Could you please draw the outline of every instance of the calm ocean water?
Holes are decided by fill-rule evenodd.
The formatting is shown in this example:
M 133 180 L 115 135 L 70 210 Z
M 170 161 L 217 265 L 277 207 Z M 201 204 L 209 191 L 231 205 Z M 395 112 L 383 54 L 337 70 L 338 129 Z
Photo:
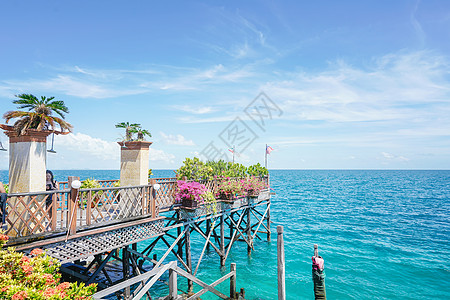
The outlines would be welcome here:
M 247 299 L 277 299 L 276 254 L 276 225 L 284 225 L 286 260 L 286 289 L 287 299 L 314 299 L 310 259 L 313 253 L 313 244 L 319 244 L 319 252 L 325 259 L 327 295 L 329 299 L 450 299 L 450 171 L 425 171 L 281 170 L 270 171 L 272 187 L 276 193 L 272 200 L 272 242 L 256 240 L 255 251 L 250 258 L 246 254 L 246 244 L 236 242 L 227 261 L 227 270 L 219 270 L 219 259 L 213 249 L 205 254 L 198 276 L 209 284 L 227 272 L 230 262 L 237 262 L 238 278 L 238 287 L 245 287 Z M 102 179 L 115 179 L 119 177 L 119 171 L 55 171 L 56 179 L 62 181 L 69 175 Z M 203 246 L 201 239 L 193 235 L 193 264 L 195 265 Z M 173 177 L 173 171 L 155 170 L 155 177 Z M 6 171 L 0 171 L 0 181 L 7 181 Z M 226 292 L 228 284 L 223 284 L 218 287 Z M 185 289 L 184 279 L 180 284 L 180 289 Z M 216 299 L 211 296 L 205 296 L 201 299 Z M 156 251 L 163 252 L 163 246 Z M 138 247 L 146 247 L 144 242 Z

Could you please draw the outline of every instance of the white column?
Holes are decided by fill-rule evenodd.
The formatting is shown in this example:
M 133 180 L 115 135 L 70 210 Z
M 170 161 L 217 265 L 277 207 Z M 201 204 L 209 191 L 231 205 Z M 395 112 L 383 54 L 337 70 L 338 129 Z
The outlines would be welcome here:
M 152 142 L 138 141 L 132 141 L 130 142 L 118 142 L 121 147 L 121 156 L 120 179 L 120 186 L 127 186 L 148 185 L 149 155 L 149 148 Z

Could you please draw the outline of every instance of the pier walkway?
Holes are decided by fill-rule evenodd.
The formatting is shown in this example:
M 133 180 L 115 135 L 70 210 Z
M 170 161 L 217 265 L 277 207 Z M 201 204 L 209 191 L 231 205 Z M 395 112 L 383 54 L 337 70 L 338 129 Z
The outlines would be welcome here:
M 255 198 L 243 196 L 233 201 L 220 200 L 202 205 L 195 209 L 185 209 L 175 202 L 176 178 L 151 179 L 148 185 L 121 187 L 113 187 L 117 181 L 101 181 L 102 188 L 73 190 L 69 189 L 70 182 L 60 182 L 60 190 L 48 192 L 8 194 L 6 222 L 3 227 L 9 237 L 8 246 L 14 246 L 19 251 L 28 253 L 35 248 L 44 249 L 48 255 L 58 259 L 62 264 L 71 263 L 72 269 L 64 265 L 60 271 L 87 283 L 99 282 L 99 290 L 110 288 L 147 272 L 144 262 L 156 267 L 162 266 L 169 256 L 176 259 L 187 274 L 196 275 L 206 248 L 212 247 L 220 258 L 220 265 L 223 267 L 235 241 L 241 241 L 247 243 L 248 254 L 254 249 L 254 239 L 261 239 L 261 233 L 266 235 L 270 241 L 270 204 L 269 177 L 262 177 L 267 187 Z M 193 233 L 199 234 L 206 242 L 195 267 L 191 257 L 190 236 Z M 116 281 L 111 279 L 105 266 L 112 258 L 122 262 L 122 278 Z M 157 244 L 167 247 L 166 253 L 159 259 L 151 253 Z M 119 292 L 115 292 L 118 298 L 131 299 L 130 287 L 125 287 Z M 216 192 L 218 180 L 201 182 L 211 191 Z M 137 243 L 146 240 L 149 246 L 143 251 L 137 251 Z M 188 282 L 188 288 L 191 292 L 196 278 L 192 277 Z M 103 283 L 97 281 L 101 272 L 106 279 Z M 73 269 L 73 264 L 81 267 Z

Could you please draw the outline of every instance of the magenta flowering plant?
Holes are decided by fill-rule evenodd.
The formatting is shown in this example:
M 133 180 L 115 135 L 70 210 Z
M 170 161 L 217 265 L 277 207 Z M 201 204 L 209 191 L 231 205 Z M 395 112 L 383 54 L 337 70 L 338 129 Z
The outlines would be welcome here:
M 176 196 L 176 203 L 180 203 L 184 200 L 191 200 L 195 201 L 195 200 L 200 203 L 204 203 L 204 199 L 205 195 L 208 191 L 206 187 L 202 184 L 198 182 L 193 181 L 191 182 L 183 181 L 179 180 L 181 181 L 177 181 L 177 188 L 175 196 Z
M 245 179 L 243 183 L 243 188 L 247 195 L 258 195 L 261 191 L 262 190 L 267 188 L 265 183 L 264 182 L 264 181 L 257 177 L 249 177 Z
M 244 179 L 234 179 L 226 178 L 226 179 L 220 182 L 218 186 L 216 191 L 216 195 L 218 198 L 227 199 L 232 199 L 244 193 L 244 183 L 245 183 Z

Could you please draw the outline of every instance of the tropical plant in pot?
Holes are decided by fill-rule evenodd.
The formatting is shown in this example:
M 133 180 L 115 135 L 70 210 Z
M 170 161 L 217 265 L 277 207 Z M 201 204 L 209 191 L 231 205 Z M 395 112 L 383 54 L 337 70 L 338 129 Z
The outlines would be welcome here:
M 261 191 L 262 190 L 266 188 L 265 184 L 260 178 L 256 177 L 249 177 L 244 180 L 243 187 L 247 195 L 247 197 L 258 197 Z
M 92 178 L 88 178 L 82 182 L 80 189 L 94 189 L 101 188 L 100 184 L 96 179 Z M 98 203 L 100 200 L 103 193 L 104 192 L 100 190 L 98 191 L 92 191 L 92 196 L 91 207 L 95 207 Z M 87 201 L 89 192 L 85 191 L 87 192 L 82 192 L 80 196 L 80 206 L 81 208 L 85 208 L 87 204 Z
M 218 199 L 227 200 L 232 200 L 236 199 L 239 195 L 242 195 L 244 191 L 243 188 L 244 181 L 243 179 L 239 180 L 235 180 L 227 178 L 219 183 L 218 187 L 216 191 L 216 196 Z
M 177 181 L 176 200 L 177 203 L 181 203 L 183 207 L 190 208 L 196 208 L 200 204 L 204 204 L 204 195 L 208 192 L 206 188 L 203 184 L 194 181 L 190 182 L 179 180 L 181 181 Z

